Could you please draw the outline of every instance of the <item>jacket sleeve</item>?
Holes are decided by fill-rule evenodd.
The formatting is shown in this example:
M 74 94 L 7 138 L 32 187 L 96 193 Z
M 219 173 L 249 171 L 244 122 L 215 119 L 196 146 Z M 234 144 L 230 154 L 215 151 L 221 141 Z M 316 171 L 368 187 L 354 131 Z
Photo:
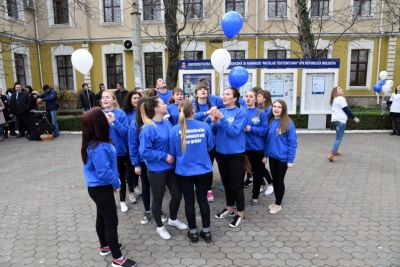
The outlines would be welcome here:
M 174 128 L 170 131 L 169 136 L 169 152 L 172 156 L 176 157 L 177 152 L 176 149 L 176 142 L 177 144 L 176 136 L 180 136 L 175 133 L 180 131 L 175 131 L 175 128 Z
M 117 112 L 119 113 L 115 113 L 115 120 L 112 125 L 112 126 L 118 133 L 125 141 L 128 134 L 129 126 L 127 117 L 125 113 L 123 112 Z M 116 115 L 117 114 L 119 115 Z
M 229 123 L 225 117 L 220 120 L 221 127 L 222 126 L 225 130 L 226 134 L 232 137 L 235 137 L 244 132 L 244 129 L 247 123 L 247 113 L 242 110 L 236 115 L 236 116 L 233 122 Z
M 207 149 L 209 153 L 215 146 L 215 139 L 210 127 L 207 123 L 204 127 L 205 127 L 207 136 Z
M 55 101 L 56 99 L 56 95 L 55 91 L 52 90 L 52 92 L 50 92 L 50 94 L 46 96 L 45 94 L 45 96 L 42 100 L 47 103 L 48 102 Z
M 143 127 L 139 136 L 139 151 L 140 155 L 144 158 L 142 159 L 155 161 L 156 160 L 161 160 L 165 161 L 167 158 L 167 153 L 153 149 L 153 138 L 156 138 L 155 134 L 152 130 L 153 126 L 149 125 Z
M 135 122 L 133 121 L 130 125 L 128 132 L 128 140 L 129 154 L 131 162 L 133 166 L 138 167 L 140 166 L 139 153 L 139 140 L 137 132 L 137 126 Z
M 295 126 L 293 122 L 290 122 L 290 126 L 287 137 L 288 153 L 288 163 L 293 163 L 295 158 L 297 147 L 297 136 Z
M 268 130 L 268 124 L 267 117 L 265 113 L 266 112 L 261 112 L 260 115 L 260 123 L 256 125 L 250 124 L 251 127 L 249 131 L 261 137 L 265 136 L 267 134 Z
M 102 181 L 108 184 L 111 184 L 113 187 L 115 189 L 120 187 L 120 183 L 118 173 L 113 171 L 109 157 L 106 150 L 104 148 L 98 147 L 92 151 L 91 154 L 93 165 L 94 165 L 97 177 Z

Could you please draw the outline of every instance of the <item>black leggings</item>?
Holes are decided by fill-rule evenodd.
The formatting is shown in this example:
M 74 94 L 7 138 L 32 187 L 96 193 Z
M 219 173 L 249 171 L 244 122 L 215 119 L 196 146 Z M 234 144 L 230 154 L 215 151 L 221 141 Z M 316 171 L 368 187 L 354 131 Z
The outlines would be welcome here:
M 120 181 L 121 184 L 120 189 L 120 200 L 121 202 L 125 202 L 126 196 L 126 168 L 127 156 L 117 156 L 117 165 Z
M 392 125 L 393 132 L 398 133 L 399 135 L 400 131 L 400 113 L 396 113 L 392 112 L 390 114 Z
M 141 176 L 140 176 L 142 184 L 142 189 L 141 196 L 145 212 L 151 211 L 150 210 L 150 185 L 149 180 L 147 174 L 147 167 L 144 162 L 142 162 L 140 163 L 141 171 Z
M 264 151 L 262 150 L 246 150 L 246 154 L 250 162 L 252 168 L 253 178 L 253 183 L 252 198 L 254 199 L 258 199 L 260 191 L 260 188 L 263 183 L 262 174 L 263 169 L 262 168 L 266 166 L 263 164 L 262 160 L 264 156 Z
M 285 192 L 285 188 L 284 179 L 286 174 L 287 168 L 287 164 L 286 162 L 282 162 L 276 159 L 270 157 L 269 159 L 269 163 L 272 176 L 274 182 L 273 185 L 275 197 L 276 198 L 275 203 L 277 205 L 281 205 L 283 197 Z
M 182 196 L 182 193 L 177 179 L 175 175 L 174 170 L 169 170 L 165 172 L 159 173 L 155 173 L 148 170 L 148 178 L 150 183 L 153 199 L 151 208 L 154 219 L 158 228 L 163 226 L 161 219 L 162 204 L 164 196 L 165 188 L 167 186 L 169 190 L 171 195 L 171 199 L 169 205 L 170 216 L 171 220 L 176 220 Z
M 196 197 L 199 206 L 202 220 L 202 224 L 203 228 L 210 228 L 210 210 L 209 205 L 207 199 L 207 195 L 209 180 L 212 179 L 212 172 L 204 174 L 193 176 L 183 176 L 177 175 L 178 180 L 181 187 L 184 198 L 185 204 L 185 212 L 188 224 L 190 229 L 196 229 L 195 202 Z
M 218 165 L 219 170 L 223 184 L 225 188 L 226 204 L 229 207 L 233 207 L 236 202 L 237 207 L 237 211 L 241 212 L 244 211 L 245 205 L 245 197 L 243 187 L 244 163 L 245 153 L 235 154 L 228 154 L 226 155 L 216 152 L 216 158 Z
M 130 193 L 132 193 L 134 192 L 134 188 L 138 186 L 139 176 L 135 173 L 134 169 L 135 169 L 133 165 L 131 163 L 130 159 L 128 158 L 126 162 L 126 178 L 128 185 L 128 189 Z
M 118 243 L 118 235 L 117 231 L 118 223 L 118 218 L 117 214 L 115 201 L 114 196 L 113 189 L 111 185 L 107 186 L 89 187 L 88 192 L 93 201 L 95 202 L 97 210 L 96 225 L 96 231 L 100 242 L 100 246 L 103 247 L 109 246 L 112 254 L 113 258 L 120 258 L 122 255 Z

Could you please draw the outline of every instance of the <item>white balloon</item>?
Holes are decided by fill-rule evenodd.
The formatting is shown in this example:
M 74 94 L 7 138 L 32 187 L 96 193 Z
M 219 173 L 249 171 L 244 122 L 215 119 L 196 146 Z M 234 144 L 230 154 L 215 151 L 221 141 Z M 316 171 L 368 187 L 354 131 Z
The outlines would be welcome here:
M 386 80 L 385 85 L 388 84 L 390 87 L 391 88 L 394 84 L 393 80 Z
M 388 74 L 388 72 L 386 71 L 382 71 L 379 73 L 379 77 L 381 80 L 385 80 L 387 78 Z
M 225 49 L 216 49 L 211 56 L 211 63 L 214 69 L 219 72 L 222 73 L 226 70 L 227 70 L 231 62 L 231 57 L 229 52 Z
M 90 52 L 89 52 L 85 49 L 77 49 L 72 53 L 71 60 L 73 67 L 81 73 L 83 74 L 87 74 L 90 70 L 92 68 L 93 62 L 93 58 Z
M 383 85 L 382 90 L 384 94 L 387 94 L 391 92 L 391 87 L 393 87 L 389 84 L 385 83 L 385 85 Z

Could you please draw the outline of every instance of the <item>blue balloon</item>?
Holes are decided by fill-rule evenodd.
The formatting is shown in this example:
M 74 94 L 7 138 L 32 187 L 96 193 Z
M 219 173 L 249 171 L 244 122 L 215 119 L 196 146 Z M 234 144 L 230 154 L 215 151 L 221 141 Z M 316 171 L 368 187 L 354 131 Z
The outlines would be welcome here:
M 239 66 L 237 66 L 232 69 L 229 74 L 229 82 L 231 86 L 231 87 L 238 88 L 239 88 L 247 83 L 249 75 L 248 76 L 248 72 L 246 68 Z
M 385 80 L 381 80 L 376 84 L 378 84 L 382 87 L 385 83 Z
M 225 35 L 228 39 L 230 39 L 237 35 L 240 31 L 243 25 L 243 19 L 241 15 L 237 12 L 235 11 L 230 11 L 223 15 L 223 17 L 221 23 L 222 28 Z
M 379 82 L 374 86 L 374 90 L 376 93 L 380 93 L 382 91 L 382 87 L 383 87 Z

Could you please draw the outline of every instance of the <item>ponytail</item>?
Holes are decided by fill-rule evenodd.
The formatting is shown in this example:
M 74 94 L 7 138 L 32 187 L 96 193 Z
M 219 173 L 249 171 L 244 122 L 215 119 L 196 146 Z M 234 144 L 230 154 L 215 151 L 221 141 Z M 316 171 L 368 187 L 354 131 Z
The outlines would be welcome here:
M 192 102 L 188 100 L 183 100 L 179 105 L 179 123 L 181 127 L 181 145 L 182 153 L 186 153 L 186 138 L 187 126 L 186 119 L 194 115 L 194 110 Z

